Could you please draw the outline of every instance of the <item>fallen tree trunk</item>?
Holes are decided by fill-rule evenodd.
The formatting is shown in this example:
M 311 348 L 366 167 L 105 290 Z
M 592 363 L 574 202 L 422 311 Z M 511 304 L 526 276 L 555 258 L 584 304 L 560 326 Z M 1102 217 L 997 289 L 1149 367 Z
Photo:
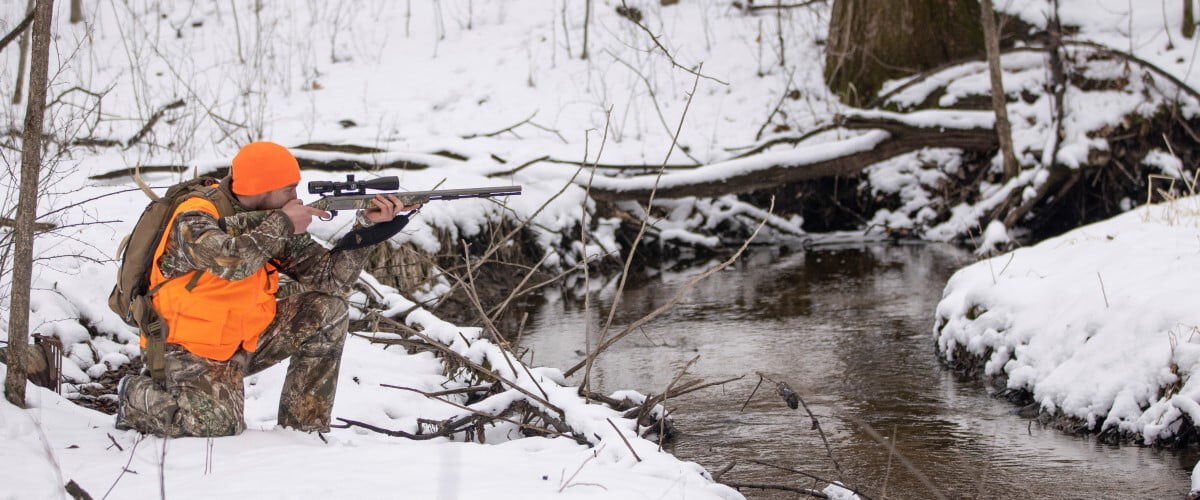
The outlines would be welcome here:
M 992 118 L 988 112 L 956 111 L 926 111 L 907 114 L 870 111 L 857 111 L 839 118 L 838 127 L 849 130 L 865 130 L 870 132 L 845 140 L 797 148 L 789 151 L 772 152 L 701 166 L 691 170 L 664 174 L 656 181 L 657 175 L 644 175 L 622 178 L 597 176 L 592 182 L 591 195 L 604 201 L 646 200 L 657 184 L 657 198 L 678 198 L 690 196 L 709 197 L 745 193 L 818 178 L 854 176 L 867 167 L 895 156 L 935 145 L 974 151 L 990 151 L 997 147 Z

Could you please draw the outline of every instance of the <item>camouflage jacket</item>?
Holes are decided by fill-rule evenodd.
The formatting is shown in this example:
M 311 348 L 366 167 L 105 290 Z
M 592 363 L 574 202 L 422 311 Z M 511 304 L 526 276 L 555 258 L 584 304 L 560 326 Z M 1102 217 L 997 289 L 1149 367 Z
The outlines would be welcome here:
M 289 218 L 280 210 L 254 211 L 240 204 L 230 191 L 226 179 L 219 187 L 232 202 L 235 213 L 219 220 L 202 211 L 189 211 L 177 215 L 159 264 L 164 276 L 171 278 L 199 269 L 232 282 L 251 276 L 269 262 L 294 282 L 281 281 L 281 296 L 304 291 L 318 291 L 347 298 L 365 264 L 370 248 L 331 252 L 319 244 L 307 233 L 293 234 L 294 227 Z M 371 224 L 361 216 L 356 221 L 355 229 Z

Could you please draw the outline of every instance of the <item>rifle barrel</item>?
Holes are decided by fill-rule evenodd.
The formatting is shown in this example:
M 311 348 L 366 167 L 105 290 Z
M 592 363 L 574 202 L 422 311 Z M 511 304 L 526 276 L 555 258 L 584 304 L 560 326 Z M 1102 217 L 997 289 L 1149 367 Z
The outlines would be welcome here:
M 386 192 L 374 194 L 344 195 L 337 195 L 325 196 L 308 205 L 323 210 L 360 210 L 374 207 L 372 201 L 376 195 L 395 196 L 405 205 L 424 203 L 433 200 L 450 200 L 470 198 L 484 198 L 515 195 L 520 195 L 522 191 L 522 186 L 504 186 L 498 187 L 452 189 L 426 191 Z

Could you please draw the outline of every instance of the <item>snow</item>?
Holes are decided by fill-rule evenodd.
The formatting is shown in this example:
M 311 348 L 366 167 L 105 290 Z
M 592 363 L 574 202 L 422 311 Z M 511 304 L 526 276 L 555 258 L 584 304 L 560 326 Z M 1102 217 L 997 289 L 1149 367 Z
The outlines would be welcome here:
M 1195 281 L 1186 270 L 1200 264 L 1200 197 L 1190 197 L 1137 209 L 1012 252 L 981 261 L 958 271 L 949 281 L 939 305 L 934 333 L 940 354 L 950 362 L 963 355 L 979 357 L 984 363 L 983 374 L 1005 378 L 1008 388 L 1029 391 L 1042 410 L 1075 418 L 1101 430 L 1113 429 L 1150 444 L 1164 441 L 1183 431 L 1183 414 L 1200 416 L 1200 385 L 1192 375 L 1200 371 L 1200 312 L 1193 303 Z
M 29 385 L 30 410 L 24 411 L 0 402 L 0 434 L 7 444 L 0 452 L 0 463 L 15 465 L 0 471 L 7 493 L 22 498 L 57 496 L 67 477 L 95 495 L 112 485 L 127 461 L 137 474 L 124 474 L 113 491 L 118 497 L 145 497 L 164 487 L 176 498 L 271 494 L 287 498 L 330 492 L 367 498 L 454 495 L 466 497 L 536 498 L 562 494 L 580 498 L 611 498 L 637 494 L 666 498 L 742 498 L 733 489 L 713 483 L 701 466 L 677 459 L 634 431 L 634 423 L 613 410 L 583 401 L 555 369 L 510 370 L 499 349 L 481 337 L 480 329 L 454 326 L 419 308 L 408 315 L 406 322 L 476 362 L 489 362 L 497 373 L 529 391 L 546 390 L 551 403 L 565 411 L 565 421 L 585 436 L 592 448 L 566 438 L 523 437 L 516 426 L 502 422 L 486 430 L 486 445 L 446 440 L 412 441 L 354 429 L 335 429 L 322 440 L 317 436 L 275 427 L 275 417 L 287 362 L 247 378 L 245 418 L 248 430 L 239 436 L 215 439 L 185 438 L 170 440 L 164 453 L 162 440 L 113 428 L 113 417 L 81 407 L 48 390 Z M 465 415 L 457 407 L 409 392 L 383 387 L 384 383 L 433 392 L 469 384 L 443 375 L 444 365 L 429 353 L 409 354 L 400 349 L 385 350 L 356 335 L 347 338 L 333 416 L 416 433 L 419 418 L 443 420 Z M 472 405 L 474 411 L 496 414 L 522 395 L 510 389 Z M 413 306 L 394 290 L 376 285 L 387 304 Z M 638 456 L 634 457 L 623 441 L 628 440 Z M 111 446 L 109 434 L 125 451 Z
M 994 113 L 982 111 L 936 110 L 936 109 L 916 111 L 909 113 L 899 113 L 877 110 L 862 110 L 851 109 L 843 111 L 846 117 L 858 117 L 868 119 L 882 119 L 893 120 L 910 126 L 922 128 L 957 129 L 963 130 L 978 129 L 988 129 L 994 127 L 995 117 Z
M 1174 178 L 1185 178 L 1182 160 L 1170 153 L 1156 148 L 1150 151 L 1143 160 L 1145 164 L 1156 167 L 1161 170 L 1163 175 Z
M 352 430 L 336 430 L 326 435 L 327 444 L 314 435 L 259 425 L 236 437 L 212 439 L 180 438 L 164 443 L 162 439 L 113 428 L 112 417 L 80 407 L 44 389 L 30 386 L 31 410 L 21 410 L 0 401 L 0 434 L 6 445 L 0 448 L 0 480 L 5 486 L 5 496 L 16 498 L 60 498 L 63 484 L 72 479 L 95 498 L 108 494 L 115 498 L 157 497 L 163 489 L 170 498 L 256 497 L 295 498 L 328 497 L 391 498 L 741 498 L 731 490 L 704 479 L 698 466 L 674 460 L 650 446 L 641 446 L 642 463 L 625 457 L 609 444 L 589 449 L 564 438 L 526 438 L 494 444 L 406 440 Z M 405 359 L 352 340 L 347 347 L 354 355 L 373 350 L 410 371 L 433 371 L 436 364 L 427 359 Z M 335 414 L 345 412 L 347 407 L 369 403 L 354 399 L 353 388 L 343 381 Z M 386 399 L 391 408 L 400 410 L 423 405 L 421 397 L 394 396 Z M 262 410 L 270 401 L 248 400 L 248 410 Z
M 996 252 L 1013 241 L 1012 240 L 1003 222 L 996 220 L 992 220 L 989 224 L 984 232 L 982 241 L 976 251 L 979 255 L 985 255 Z
M 822 491 L 830 500 L 856 500 L 860 498 L 851 491 L 843 487 L 842 483 L 828 484 Z
M 781 166 L 785 168 L 798 168 L 857 152 L 868 151 L 891 136 L 888 132 L 874 130 L 843 141 L 802 146 L 789 150 L 764 153 L 750 157 L 713 163 L 688 170 L 659 175 L 644 175 L 620 178 L 597 175 L 592 183 L 593 187 L 614 191 L 647 190 L 704 183 L 720 182 L 732 177 L 753 174 Z

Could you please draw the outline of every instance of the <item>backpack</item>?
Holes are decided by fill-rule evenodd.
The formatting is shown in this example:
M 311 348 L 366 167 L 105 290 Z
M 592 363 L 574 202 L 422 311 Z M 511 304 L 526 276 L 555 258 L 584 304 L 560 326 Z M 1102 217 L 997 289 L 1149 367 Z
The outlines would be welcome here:
M 167 335 L 166 323 L 154 309 L 151 299 L 162 284 L 150 290 L 149 284 L 154 255 L 172 217 L 179 205 L 188 199 L 199 196 L 205 198 L 214 204 L 221 218 L 234 212 L 232 202 L 218 187 L 219 181 L 212 177 L 200 177 L 171 186 L 162 197 L 154 196 L 140 179 L 135 179 L 152 200 L 142 213 L 130 234 L 126 236 L 118 248 L 120 263 L 115 284 L 108 300 L 110 309 L 120 316 L 128 325 L 137 327 L 146 339 L 146 365 L 155 381 L 162 384 L 165 379 L 165 363 L 164 352 Z M 200 277 L 204 271 L 198 270 L 191 273 L 190 289 Z

